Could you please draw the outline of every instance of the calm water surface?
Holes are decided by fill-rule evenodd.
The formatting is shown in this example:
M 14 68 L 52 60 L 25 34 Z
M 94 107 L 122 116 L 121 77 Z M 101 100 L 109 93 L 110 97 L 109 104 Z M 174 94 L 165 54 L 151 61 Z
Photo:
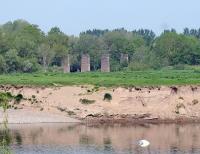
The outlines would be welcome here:
M 127 126 L 116 125 L 112 126 L 88 126 L 77 124 L 32 124 L 28 125 L 11 125 L 9 126 L 12 139 L 10 146 L 13 153 L 26 154 L 46 154 L 63 154 L 106 154 L 161 154 L 159 153 L 168 154 L 200 154 L 200 124 L 194 124 L 178 125 L 174 124 L 166 125 L 162 124 L 158 125 L 153 125 L 149 124 L 145 125 Z M 137 146 L 136 142 L 141 139 L 146 139 L 150 141 L 151 145 L 147 148 L 141 148 Z

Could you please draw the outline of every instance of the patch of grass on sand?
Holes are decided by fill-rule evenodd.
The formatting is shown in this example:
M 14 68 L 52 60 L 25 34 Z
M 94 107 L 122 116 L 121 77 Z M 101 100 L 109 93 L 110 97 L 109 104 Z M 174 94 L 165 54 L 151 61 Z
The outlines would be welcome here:
M 82 99 L 78 100 L 83 104 L 85 104 L 86 105 L 95 103 L 95 100 Z

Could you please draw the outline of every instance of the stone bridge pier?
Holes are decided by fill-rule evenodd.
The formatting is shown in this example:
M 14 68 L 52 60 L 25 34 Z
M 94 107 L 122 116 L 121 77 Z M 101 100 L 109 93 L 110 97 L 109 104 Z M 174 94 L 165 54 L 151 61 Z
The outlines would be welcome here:
M 70 56 L 68 55 L 65 57 L 64 58 L 62 64 L 64 74 L 65 73 L 69 73 L 70 71 Z
M 88 54 L 83 54 L 81 57 L 81 72 L 90 72 L 90 55 Z
M 110 58 L 109 54 L 103 54 L 101 57 L 101 72 L 110 72 Z

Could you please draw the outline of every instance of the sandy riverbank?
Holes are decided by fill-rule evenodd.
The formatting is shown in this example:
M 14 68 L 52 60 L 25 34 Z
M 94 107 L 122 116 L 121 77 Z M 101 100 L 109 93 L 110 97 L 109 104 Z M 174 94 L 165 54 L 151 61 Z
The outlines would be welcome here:
M 96 88 L 92 86 L 76 86 L 54 87 L 40 87 L 8 86 L 1 86 L 1 91 L 11 92 L 13 94 L 22 94 L 26 100 L 22 100 L 16 107 L 16 110 L 7 111 L 10 116 L 9 122 L 14 122 L 15 120 L 19 123 L 26 123 L 26 121 L 35 122 L 69 122 L 76 121 L 76 119 L 95 122 L 99 121 L 104 122 L 110 122 L 115 121 L 117 122 L 130 121 L 134 122 L 139 121 L 161 121 L 165 122 L 176 121 L 199 121 L 200 117 L 200 86 L 179 86 L 169 87 L 165 86 L 157 87 L 145 87 L 141 88 L 137 87 L 123 88 L 102 88 L 104 87 Z M 105 93 L 110 93 L 113 99 L 109 102 L 103 100 Z M 80 102 L 80 99 L 94 100 L 94 103 L 85 105 Z M 22 117 L 21 119 L 14 117 Z
M 33 111 L 31 108 L 30 110 L 24 109 L 20 110 L 16 110 L 8 109 L 6 113 L 7 115 L 7 119 L 9 124 L 22 124 L 45 123 L 76 123 L 80 122 L 79 120 L 65 116 L 57 114 L 54 114 L 45 112 Z M 0 112 L 0 123 L 2 123 L 4 119 L 4 114 L 1 110 Z

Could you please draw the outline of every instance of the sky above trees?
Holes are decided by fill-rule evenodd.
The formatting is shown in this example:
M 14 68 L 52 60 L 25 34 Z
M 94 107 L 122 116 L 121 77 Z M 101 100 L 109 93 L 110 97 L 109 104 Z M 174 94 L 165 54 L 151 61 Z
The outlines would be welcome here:
M 10 0 L 5 1 L 1 1 L 0 10 L 0 24 L 4 24 L 6 22 L 10 20 L 12 21 L 16 19 L 24 19 L 32 23 L 39 25 L 42 30 L 46 32 L 50 30 L 50 28 L 54 26 L 58 26 L 64 32 L 70 35 L 77 35 L 81 32 L 90 29 L 112 29 L 119 28 L 123 27 L 129 30 L 137 29 L 142 28 L 152 29 L 158 34 L 165 29 L 175 28 L 180 33 L 185 27 L 194 28 L 200 28 L 200 22 L 199 18 L 200 10 L 199 8 L 200 4 L 200 0 L 16 0 L 18 1 Z

